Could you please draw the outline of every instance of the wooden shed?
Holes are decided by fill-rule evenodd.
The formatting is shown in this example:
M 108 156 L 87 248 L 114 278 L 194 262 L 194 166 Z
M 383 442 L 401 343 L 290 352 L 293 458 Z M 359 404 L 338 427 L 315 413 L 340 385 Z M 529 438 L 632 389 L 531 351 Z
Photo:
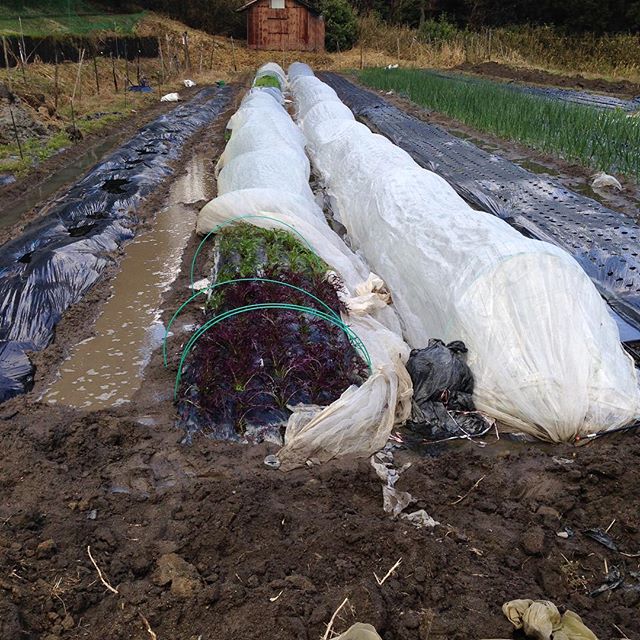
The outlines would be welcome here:
M 267 50 L 324 51 L 325 31 L 324 19 L 318 10 L 311 4 L 302 0 L 252 0 L 237 10 L 247 13 L 247 44 L 249 48 Z

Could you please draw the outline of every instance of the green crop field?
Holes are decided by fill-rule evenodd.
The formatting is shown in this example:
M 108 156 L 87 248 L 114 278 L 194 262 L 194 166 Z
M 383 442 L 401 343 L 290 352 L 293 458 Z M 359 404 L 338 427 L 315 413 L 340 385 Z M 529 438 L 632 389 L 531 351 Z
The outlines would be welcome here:
M 47 0 L 40 2 L 13 2 L 0 0 L 0 35 L 16 35 L 22 33 L 26 36 L 69 35 L 81 35 L 99 31 L 108 31 L 131 35 L 137 23 L 144 17 L 144 12 L 125 14 L 105 13 L 104 9 L 84 0 Z
M 624 174 L 640 181 L 640 118 L 616 110 L 600 110 L 587 106 L 575 105 L 517 92 L 493 82 L 481 80 L 470 82 L 453 78 L 446 78 L 419 70 L 391 69 L 364 69 L 359 76 L 361 81 L 368 86 L 405 95 L 416 103 L 442 113 L 478 130 L 527 145 L 535 149 L 577 162 L 592 169 Z

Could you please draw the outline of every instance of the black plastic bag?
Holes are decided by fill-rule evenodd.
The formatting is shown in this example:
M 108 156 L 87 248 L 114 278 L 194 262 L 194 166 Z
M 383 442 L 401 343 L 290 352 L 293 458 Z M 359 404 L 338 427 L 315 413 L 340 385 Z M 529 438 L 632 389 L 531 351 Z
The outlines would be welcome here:
M 475 436 L 486 432 L 489 425 L 482 415 L 476 412 L 472 397 L 474 385 L 473 375 L 464 358 L 467 349 L 463 342 L 457 341 L 447 344 L 437 339 L 430 339 L 427 348 L 412 350 L 407 365 L 414 389 L 411 418 L 407 423 L 408 428 L 426 439 L 438 439 Z

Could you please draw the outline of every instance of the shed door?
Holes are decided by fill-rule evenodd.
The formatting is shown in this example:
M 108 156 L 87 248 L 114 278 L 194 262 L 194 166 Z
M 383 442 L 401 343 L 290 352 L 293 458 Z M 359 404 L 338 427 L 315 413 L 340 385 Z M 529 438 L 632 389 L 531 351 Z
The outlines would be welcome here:
M 288 11 L 274 9 L 268 11 L 267 20 L 267 38 L 270 46 L 275 49 L 287 48 L 289 30 Z

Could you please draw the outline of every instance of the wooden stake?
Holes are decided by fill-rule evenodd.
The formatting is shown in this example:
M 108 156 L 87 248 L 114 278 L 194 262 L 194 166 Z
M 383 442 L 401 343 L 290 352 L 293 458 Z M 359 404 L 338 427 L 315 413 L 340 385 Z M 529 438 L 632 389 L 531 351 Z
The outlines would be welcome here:
M 6 40 L 5 36 L 2 36 L 3 50 L 5 60 L 5 64 L 7 73 L 8 87 L 10 92 L 12 89 L 12 85 L 8 53 Z
M 141 82 L 140 65 L 140 51 L 138 48 L 137 53 L 137 67 L 136 71 L 137 75 L 137 83 L 139 86 Z
M 126 39 L 124 46 L 125 66 L 125 76 L 126 80 L 124 90 L 126 95 L 127 90 L 131 83 L 130 84 L 129 70 L 128 49 Z
M 401 58 L 400 45 L 400 39 L 398 36 L 397 41 L 397 62 L 399 66 Z
M 13 113 L 13 110 L 10 106 L 10 113 L 14 132 L 16 140 L 18 146 L 21 159 L 24 159 L 23 151 L 22 148 L 17 128 L 15 120 Z
M 117 80 L 115 64 L 115 60 L 112 53 L 110 53 L 110 55 L 112 63 L 112 73 L 113 77 L 114 89 L 117 94 L 118 91 L 118 84 Z
M 165 34 L 166 42 L 166 49 L 168 68 L 168 77 L 170 78 L 172 74 L 171 72 L 172 58 L 169 33 Z
M 183 43 L 184 47 L 185 65 L 187 71 L 191 71 L 191 63 L 189 49 L 188 36 L 188 32 L 185 31 L 183 34 Z
M 203 68 L 203 51 L 201 48 L 200 55 L 199 74 L 202 74 Z
M 96 57 L 95 52 L 96 51 L 92 51 L 92 54 L 94 70 L 96 88 L 96 92 L 99 96 L 100 90 L 99 77 Z
M 54 60 L 54 107 L 57 113 L 58 106 L 59 94 L 59 80 L 58 57 L 58 52 L 57 45 L 54 45 L 54 53 L 55 51 Z
M 214 47 L 212 44 L 211 50 L 209 64 L 209 70 L 213 70 L 213 63 L 214 51 Z
M 235 49 L 234 40 L 232 36 L 231 38 L 232 54 L 233 64 L 233 68 L 234 72 L 237 72 L 237 65 Z
M 362 38 L 360 41 L 360 69 L 363 69 L 364 67 L 364 52 Z
M 163 53 L 162 49 L 162 45 L 160 37 L 158 37 L 158 45 L 159 53 L 161 64 L 161 85 L 163 85 L 165 81 L 165 69 Z

